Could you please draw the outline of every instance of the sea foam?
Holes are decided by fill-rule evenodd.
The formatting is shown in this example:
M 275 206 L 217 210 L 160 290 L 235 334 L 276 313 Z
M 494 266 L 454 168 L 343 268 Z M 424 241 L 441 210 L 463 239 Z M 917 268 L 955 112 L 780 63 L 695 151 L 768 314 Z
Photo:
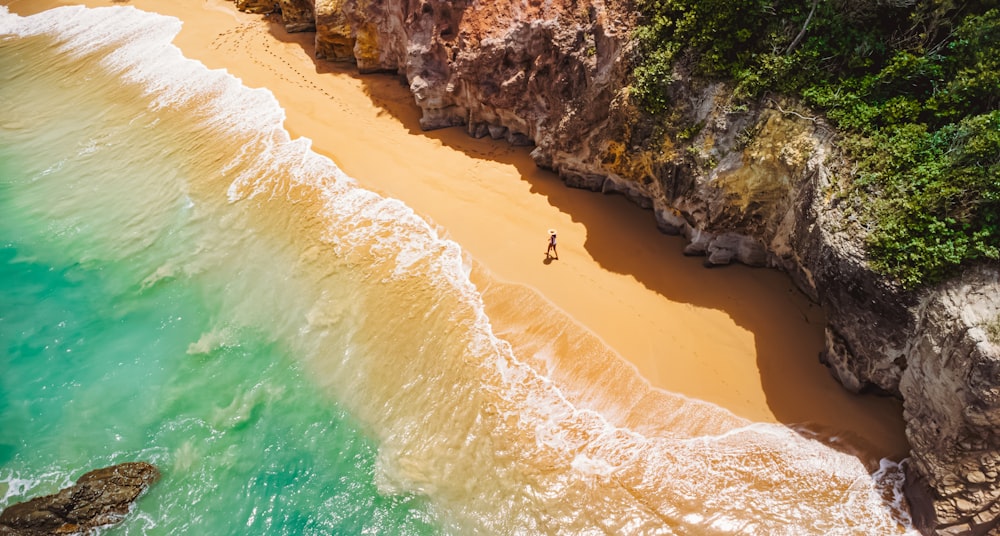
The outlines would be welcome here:
M 403 382 L 404 390 L 375 397 L 362 388 L 351 394 L 376 398 L 354 404 L 380 441 L 381 479 L 386 489 L 425 492 L 456 525 L 509 533 L 560 532 L 839 534 L 873 531 L 883 534 L 902 533 L 898 493 L 887 506 L 877 483 L 888 471 L 869 475 L 857 459 L 781 426 L 749 423 L 715 436 L 652 438 L 612 424 L 598 412 L 576 407 L 551 379 L 522 361 L 508 342 L 496 336 L 479 292 L 469 278 L 469 260 L 461 248 L 403 203 L 361 188 L 329 159 L 313 152 L 308 138 L 291 139 L 282 126 L 285 114 L 269 90 L 246 88 L 236 77 L 185 58 L 172 43 L 181 21 L 125 7 L 93 9 L 66 6 L 25 20 L 2 11 L 0 33 L 20 35 L 43 34 L 56 36 L 67 55 L 104 54 L 102 64 L 126 82 L 141 87 L 154 109 L 181 107 L 195 110 L 206 128 L 242 141 L 236 156 L 219 170 L 228 182 L 228 204 L 278 199 L 294 202 L 314 194 L 322 200 L 325 222 L 317 237 L 339 261 L 363 265 L 359 272 L 375 274 L 371 289 L 400 288 L 420 297 L 409 307 L 423 318 L 444 318 L 452 322 L 433 324 L 447 338 L 456 324 L 460 330 L 446 356 L 427 355 L 414 366 L 416 375 Z M 371 314 L 358 309 L 326 308 L 316 301 L 307 324 L 325 329 Z M 247 421 L 263 390 L 237 397 L 216 416 L 216 424 L 234 426 Z M 371 373 L 353 350 L 343 349 L 339 358 L 362 387 Z M 435 382 L 446 373 L 435 366 L 460 368 L 464 386 Z M 190 353 L 209 352 L 217 342 L 211 332 L 188 348 Z M 449 417 L 469 415 L 456 429 L 442 429 Z M 421 399 L 437 397 L 457 408 L 444 408 Z M 375 333 L 366 338 L 380 344 L 392 334 Z M 425 343 L 401 346 L 420 356 Z M 365 404 L 385 411 L 385 415 L 365 414 Z M 446 394 L 453 389 L 470 400 L 451 399 Z M 707 404 L 699 410 L 724 412 Z M 427 411 L 409 412 L 410 403 Z M 892 473 L 893 486 L 899 486 L 898 473 Z M 318 291 L 319 301 L 331 294 Z M 461 409 L 463 403 L 481 406 Z

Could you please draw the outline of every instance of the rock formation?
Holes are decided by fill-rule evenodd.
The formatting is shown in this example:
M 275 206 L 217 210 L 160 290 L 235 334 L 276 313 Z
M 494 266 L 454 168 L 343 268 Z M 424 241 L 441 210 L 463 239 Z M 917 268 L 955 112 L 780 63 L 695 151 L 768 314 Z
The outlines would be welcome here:
M 281 0 L 288 28 L 307 29 L 306 6 L 314 10 L 318 59 L 356 62 L 360 72 L 391 71 L 404 76 L 422 113 L 421 126 L 426 129 L 461 125 L 474 137 L 490 136 L 518 145 L 534 145 L 532 155 L 538 165 L 556 171 L 568 185 L 604 192 L 617 192 L 654 211 L 661 230 L 688 238 L 687 255 L 704 255 L 707 266 L 736 262 L 782 269 L 827 313 L 826 345 L 821 358 L 845 387 L 853 391 L 875 391 L 903 398 L 911 451 L 908 467 L 908 492 L 916 522 L 924 533 L 979 535 L 1000 531 L 1000 440 L 1000 293 L 997 267 L 974 268 L 956 280 L 919 292 L 908 292 L 869 269 L 863 247 L 865 229 L 854 218 L 855 209 L 843 181 L 850 167 L 836 147 L 837 132 L 790 100 L 772 97 L 750 105 L 734 104 L 727 84 L 696 80 L 678 62 L 669 88 L 670 110 L 662 117 L 645 116 L 628 98 L 634 13 L 626 0 L 493 0 Z
M 234 0 L 237 8 L 243 11 L 255 13 L 267 13 L 272 11 L 278 2 L 271 0 Z
M 287 32 L 296 32 L 313 31 L 316 29 L 315 20 L 314 2 L 311 0 L 282 0 L 278 3 L 278 7 Z
M 153 466 L 144 462 L 129 462 L 85 473 L 75 484 L 52 495 L 37 498 L 10 506 L 0 513 L 0 535 L 23 536 L 44 536 L 56 534 L 88 534 L 95 528 L 120 522 L 129 511 L 132 504 L 147 488 L 159 479 L 161 473 Z
M 907 367 L 899 380 L 899 389 L 903 397 L 908 437 L 914 453 L 907 470 L 908 497 L 913 505 L 918 526 L 928 532 L 935 527 L 942 527 L 941 534 L 995 535 L 1000 529 L 997 520 L 1000 513 L 1000 392 L 1000 351 L 1000 271 L 995 267 L 970 269 L 963 278 L 951 281 L 924 295 L 916 307 L 918 323 L 906 345 Z

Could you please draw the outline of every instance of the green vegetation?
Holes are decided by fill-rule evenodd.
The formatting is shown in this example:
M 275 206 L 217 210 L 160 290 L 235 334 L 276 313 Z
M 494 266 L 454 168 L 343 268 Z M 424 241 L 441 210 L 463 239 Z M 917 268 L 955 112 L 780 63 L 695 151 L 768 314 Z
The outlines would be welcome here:
M 636 32 L 642 57 L 634 72 L 633 93 L 651 114 L 669 109 L 667 89 L 676 61 L 701 77 L 731 79 L 735 84 L 735 98 L 750 100 L 769 90 L 799 96 L 809 105 L 821 110 L 846 136 L 844 146 L 858 166 L 851 195 L 863 201 L 862 223 L 868 228 L 868 250 L 873 267 L 911 288 L 943 279 L 964 263 L 1000 258 L 1000 11 L 997 0 L 792 0 L 637 0 L 644 20 Z

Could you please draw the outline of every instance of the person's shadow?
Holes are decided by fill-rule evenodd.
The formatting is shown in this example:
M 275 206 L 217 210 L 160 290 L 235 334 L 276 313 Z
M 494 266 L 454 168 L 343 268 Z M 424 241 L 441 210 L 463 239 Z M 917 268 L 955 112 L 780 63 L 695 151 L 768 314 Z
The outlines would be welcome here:
M 558 260 L 558 257 L 553 257 L 547 253 L 546 254 L 544 261 L 543 259 L 543 264 L 547 265 L 551 264 L 554 260 Z

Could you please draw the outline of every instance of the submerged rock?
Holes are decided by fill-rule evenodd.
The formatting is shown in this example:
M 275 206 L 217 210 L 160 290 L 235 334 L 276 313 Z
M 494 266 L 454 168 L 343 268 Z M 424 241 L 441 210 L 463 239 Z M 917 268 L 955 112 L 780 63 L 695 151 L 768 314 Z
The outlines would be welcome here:
M 80 477 L 75 484 L 54 494 L 11 505 L 0 513 L 0 535 L 33 536 L 88 533 L 95 528 L 120 522 L 129 511 L 134 501 L 150 486 L 160 478 L 160 472 L 152 465 L 145 462 L 128 462 L 121 464 L 91 471 Z

